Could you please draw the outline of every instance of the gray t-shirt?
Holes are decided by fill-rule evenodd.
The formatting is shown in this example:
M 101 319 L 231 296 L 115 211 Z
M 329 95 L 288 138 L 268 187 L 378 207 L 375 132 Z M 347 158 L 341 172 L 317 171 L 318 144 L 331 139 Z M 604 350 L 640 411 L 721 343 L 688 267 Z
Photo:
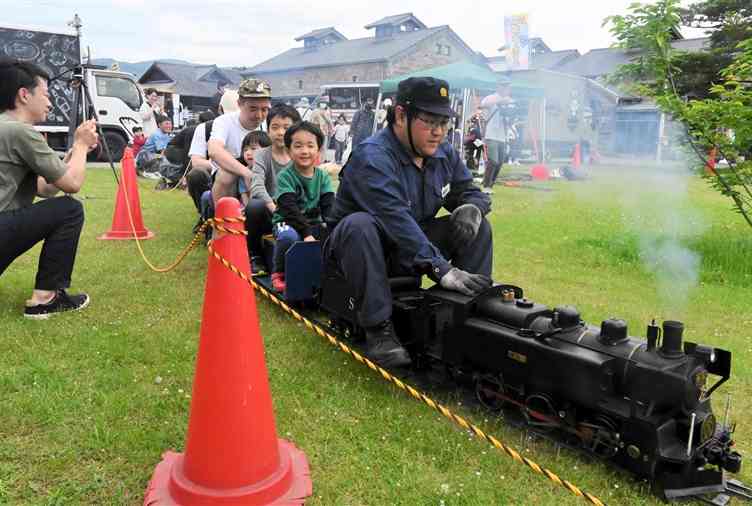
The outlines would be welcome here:
M 67 167 L 55 152 L 48 145 L 43 136 L 30 125 L 17 120 L 3 112 L 0 116 L 0 212 L 17 209 L 31 205 L 37 192 L 37 176 L 41 176 L 49 183 L 53 183 L 65 174 Z
M 500 97 L 497 93 L 485 98 L 481 103 L 481 108 L 486 110 L 487 123 L 484 138 L 487 140 L 493 140 L 503 142 L 507 141 L 509 127 L 511 123 L 510 115 L 514 107 L 514 103 L 510 97 Z M 500 99 L 500 102 L 494 104 L 490 103 L 492 99 Z
M 257 198 L 269 203 L 273 200 L 272 196 L 275 195 L 277 187 L 277 175 L 283 170 L 292 165 L 292 160 L 286 164 L 279 164 L 272 156 L 272 145 L 257 151 L 255 156 L 251 189 L 251 198 Z

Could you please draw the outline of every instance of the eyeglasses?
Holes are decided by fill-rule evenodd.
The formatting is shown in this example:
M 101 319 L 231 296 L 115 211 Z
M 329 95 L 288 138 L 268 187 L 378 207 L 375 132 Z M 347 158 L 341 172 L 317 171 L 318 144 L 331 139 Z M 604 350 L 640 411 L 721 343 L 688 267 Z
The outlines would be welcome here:
M 429 118 L 421 115 L 417 115 L 416 118 L 426 125 L 431 130 L 437 129 L 446 130 L 449 128 L 450 122 L 450 118 L 444 117 L 437 117 Z

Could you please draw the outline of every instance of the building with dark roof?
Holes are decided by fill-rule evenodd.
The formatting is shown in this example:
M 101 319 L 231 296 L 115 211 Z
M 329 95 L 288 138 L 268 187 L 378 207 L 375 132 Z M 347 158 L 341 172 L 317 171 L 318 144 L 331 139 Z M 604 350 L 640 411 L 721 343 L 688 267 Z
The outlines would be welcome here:
M 620 65 L 626 64 L 639 55 L 639 51 L 627 50 L 620 48 L 597 48 L 589 51 L 578 58 L 563 63 L 556 70 L 593 79 L 599 79 L 615 72 Z M 707 49 L 710 38 L 679 39 L 672 42 L 672 46 L 679 51 L 695 52 Z
M 538 126 L 538 130 L 545 128 L 547 142 L 546 151 L 550 156 L 568 157 L 576 143 L 584 144 L 604 155 L 626 157 L 663 157 L 675 155 L 675 147 L 668 142 L 667 132 L 675 127 L 670 120 L 662 115 L 655 103 L 642 97 L 631 96 L 604 83 L 607 76 L 617 71 L 620 65 L 630 63 L 640 52 L 618 48 L 598 48 L 581 55 L 575 50 L 553 51 L 539 44 L 537 50 L 531 52 L 529 69 L 509 70 L 503 56 L 485 59 L 492 69 L 511 78 L 513 83 L 539 87 L 545 90 L 545 127 Z M 674 33 L 671 44 L 677 50 L 691 52 L 707 50 L 709 38 L 682 39 L 680 33 Z
M 305 96 L 310 98 L 320 94 L 322 85 L 346 82 L 378 82 L 391 76 L 459 61 L 476 61 L 480 57 L 448 26 L 428 27 L 410 12 L 383 18 L 368 24 L 366 28 L 373 31 L 373 36 L 349 40 L 332 27 L 314 30 L 296 38 L 298 42 L 303 41 L 303 47 L 294 47 L 243 72 L 244 76 L 261 78 L 270 83 L 274 96 L 278 98 L 293 99 Z
M 241 73 L 233 69 L 221 68 L 215 65 L 203 65 L 170 63 L 155 61 L 146 71 L 138 81 L 144 88 L 154 88 L 161 94 L 173 101 L 179 100 L 183 107 L 192 111 L 199 111 L 208 109 L 211 104 L 211 98 L 215 95 L 219 83 L 223 83 L 231 87 L 236 87 L 242 78 Z

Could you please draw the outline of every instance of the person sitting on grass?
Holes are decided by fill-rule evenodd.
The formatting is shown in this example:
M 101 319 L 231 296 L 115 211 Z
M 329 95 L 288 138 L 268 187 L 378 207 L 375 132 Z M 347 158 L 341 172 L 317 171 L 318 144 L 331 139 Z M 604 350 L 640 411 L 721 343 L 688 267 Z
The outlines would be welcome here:
M 136 125 L 133 129 L 132 152 L 135 159 L 145 143 L 146 139 L 142 127 Z
M 136 166 L 140 173 L 145 177 L 155 179 L 159 179 L 160 177 L 156 169 L 159 163 L 158 157 L 162 155 L 165 149 L 168 145 L 172 137 L 172 123 L 166 116 L 161 116 L 158 121 L 158 130 L 149 136 L 136 159 Z M 148 170 L 153 167 L 155 170 Z
M 241 149 L 244 163 L 250 168 L 254 167 L 256 153 L 261 149 L 271 146 L 271 140 L 268 134 L 262 131 L 258 130 L 247 134 L 243 140 Z M 247 206 L 251 197 L 251 189 L 247 187 L 243 178 L 238 178 L 238 192 L 243 205 Z
M 302 120 L 285 131 L 284 141 L 293 163 L 292 167 L 287 168 L 280 172 L 277 178 L 277 209 L 273 216 L 275 244 L 272 284 L 276 291 L 285 292 L 285 254 L 296 241 L 313 241 L 321 239 L 326 227 L 325 221 L 331 214 L 334 201 L 334 191 L 328 173 L 314 165 L 325 136 L 315 124 Z
M 2 59 L 0 63 L 0 239 L 0 276 L 12 262 L 39 242 L 43 240 L 32 297 L 26 303 L 24 317 L 43 320 L 56 313 L 86 308 L 90 300 L 87 294 L 68 294 L 78 243 L 84 220 L 84 212 L 81 202 L 69 196 L 55 197 L 58 192 L 77 193 L 81 188 L 85 178 L 87 153 L 97 145 L 98 139 L 95 120 L 84 121 L 75 131 L 73 146 L 63 160 L 50 148 L 42 135 L 34 129 L 33 125 L 45 121 L 52 107 L 48 90 L 49 77 L 43 69 L 31 63 Z M 34 202 L 35 197 L 43 197 L 40 201 Z

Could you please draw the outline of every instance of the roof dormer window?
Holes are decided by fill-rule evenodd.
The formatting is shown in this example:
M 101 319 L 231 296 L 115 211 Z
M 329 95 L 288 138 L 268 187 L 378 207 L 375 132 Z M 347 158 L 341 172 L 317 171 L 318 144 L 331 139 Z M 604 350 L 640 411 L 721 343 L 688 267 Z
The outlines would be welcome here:
M 317 29 L 296 38 L 296 42 L 302 40 L 306 49 L 314 49 L 321 46 L 334 44 L 338 42 L 347 40 L 348 39 L 333 27 L 328 27 L 321 29 Z
M 418 19 L 411 13 L 402 14 L 386 17 L 365 26 L 366 29 L 374 29 L 376 38 L 390 37 L 395 34 L 410 32 L 427 28 L 425 24 Z

